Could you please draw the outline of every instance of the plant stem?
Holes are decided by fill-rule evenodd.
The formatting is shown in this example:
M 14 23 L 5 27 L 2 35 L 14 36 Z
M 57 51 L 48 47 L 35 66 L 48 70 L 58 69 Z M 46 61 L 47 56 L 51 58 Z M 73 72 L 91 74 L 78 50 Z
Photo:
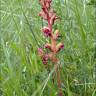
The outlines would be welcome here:
M 59 95 L 58 93 L 59 96 L 63 96 L 61 86 L 60 74 L 59 67 L 58 65 L 56 70 L 57 74 L 57 78 L 58 88 L 59 93 L 58 91 Z

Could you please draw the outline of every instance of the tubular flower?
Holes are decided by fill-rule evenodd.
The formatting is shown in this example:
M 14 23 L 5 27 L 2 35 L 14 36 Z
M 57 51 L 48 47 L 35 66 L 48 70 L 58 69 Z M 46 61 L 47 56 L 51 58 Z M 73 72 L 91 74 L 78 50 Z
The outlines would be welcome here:
M 58 31 L 57 29 L 54 33 L 53 37 L 56 41 L 60 35 L 59 29 Z
M 43 47 L 50 49 L 51 49 L 51 44 L 47 44 L 49 43 L 45 44 L 45 46 Z
M 55 12 L 50 18 L 50 23 L 52 26 L 57 18 Z
M 50 20 L 50 24 L 53 25 L 56 19 L 58 19 L 60 18 L 56 16 L 56 14 L 55 10 L 51 9 L 50 10 L 49 14 Z
M 56 46 L 56 52 L 58 52 L 62 49 L 64 48 L 64 44 L 60 43 Z

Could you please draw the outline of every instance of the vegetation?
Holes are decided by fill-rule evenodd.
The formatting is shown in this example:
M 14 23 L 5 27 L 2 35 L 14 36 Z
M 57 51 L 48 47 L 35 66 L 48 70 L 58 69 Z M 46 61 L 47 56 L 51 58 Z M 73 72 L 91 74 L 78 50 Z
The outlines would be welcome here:
M 45 66 L 42 63 L 41 59 L 38 55 L 38 53 L 37 49 L 42 46 L 47 42 L 49 43 L 50 40 L 46 39 L 43 35 L 40 29 L 47 24 L 46 23 L 46 22 L 39 17 L 38 14 L 40 12 L 41 8 L 39 4 L 38 0 L 1 0 L 0 3 L 1 4 L 0 9 L 0 64 L 0 96 L 50 96 L 50 94 L 52 94 L 51 96 L 57 96 L 58 92 L 58 88 L 57 84 L 56 77 L 54 77 L 54 86 L 52 83 L 52 76 L 55 70 L 55 69 L 54 65 L 51 70 L 46 70 Z M 63 96 L 96 96 L 96 0 L 53 0 L 52 5 L 53 7 L 56 11 L 57 17 L 58 15 L 61 19 L 62 20 L 57 20 L 53 27 L 55 28 L 53 29 L 59 29 L 60 31 L 61 36 L 59 37 L 58 42 L 64 42 L 64 50 L 59 51 L 58 57 L 60 61 L 60 73 L 61 77 L 62 85 Z

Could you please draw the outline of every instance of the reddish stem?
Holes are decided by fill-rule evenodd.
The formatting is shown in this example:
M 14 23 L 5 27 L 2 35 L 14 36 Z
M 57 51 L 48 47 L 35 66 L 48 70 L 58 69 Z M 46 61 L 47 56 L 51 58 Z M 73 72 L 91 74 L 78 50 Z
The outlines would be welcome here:
M 61 86 L 60 73 L 58 66 L 56 72 L 57 70 L 57 80 L 58 86 L 59 96 L 63 96 Z

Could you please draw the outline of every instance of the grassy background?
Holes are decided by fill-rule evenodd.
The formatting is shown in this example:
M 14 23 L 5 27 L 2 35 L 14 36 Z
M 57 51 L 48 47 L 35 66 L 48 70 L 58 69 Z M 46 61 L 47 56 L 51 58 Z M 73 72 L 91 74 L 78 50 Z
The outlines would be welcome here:
M 42 46 L 45 42 L 49 42 L 49 40 L 46 40 L 43 36 L 43 35 L 40 31 L 41 27 L 47 23 L 43 21 L 42 21 L 40 17 L 38 17 L 38 14 L 41 9 L 40 10 L 40 5 L 38 4 L 38 0 L 1 0 L 0 15 L 1 13 L 0 32 L 0 96 L 50 96 L 50 93 L 52 93 L 52 96 L 56 96 L 58 87 L 57 89 L 56 80 L 54 85 L 53 86 L 51 81 L 52 77 L 51 76 L 54 71 L 54 67 L 50 72 L 47 72 L 39 57 L 38 58 L 37 50 L 38 46 Z M 61 21 L 57 21 L 54 26 L 54 29 L 59 29 L 63 37 L 59 40 L 65 43 L 65 49 L 58 54 L 59 59 L 60 57 L 61 65 L 60 73 L 61 71 L 62 88 L 64 96 L 96 96 L 96 25 L 96 1 L 94 0 L 53 0 L 53 6 L 57 13 L 62 19 Z

